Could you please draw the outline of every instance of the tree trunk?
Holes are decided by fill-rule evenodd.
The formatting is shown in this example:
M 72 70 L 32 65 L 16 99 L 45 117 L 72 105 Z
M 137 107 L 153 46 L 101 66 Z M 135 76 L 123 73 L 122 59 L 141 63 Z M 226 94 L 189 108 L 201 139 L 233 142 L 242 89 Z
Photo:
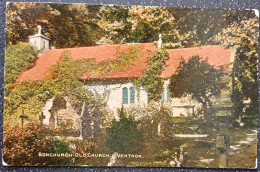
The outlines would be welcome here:
M 208 105 L 207 110 L 207 116 L 208 114 L 211 119 L 214 115 L 214 112 L 212 103 L 210 99 L 206 96 L 204 96 L 205 101 L 207 102 L 207 107 Z
M 214 114 L 213 106 L 211 101 L 207 96 L 203 96 L 203 98 L 200 97 L 196 97 L 197 101 L 201 103 L 202 103 L 202 105 L 205 116 L 210 118 L 211 120 Z
M 202 101 L 204 100 L 200 97 L 195 97 L 199 103 L 200 102 L 202 104 L 202 108 L 203 108 L 204 115 L 207 115 L 208 108 L 207 107 L 207 102 L 206 101 Z

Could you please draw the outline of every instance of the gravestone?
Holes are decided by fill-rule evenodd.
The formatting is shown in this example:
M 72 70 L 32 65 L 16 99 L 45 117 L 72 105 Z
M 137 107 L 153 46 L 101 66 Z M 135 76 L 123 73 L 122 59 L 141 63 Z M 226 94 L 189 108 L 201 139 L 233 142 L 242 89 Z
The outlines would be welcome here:
M 219 151 L 219 168 L 224 168 L 228 167 L 228 150 L 230 147 L 230 138 L 228 134 L 229 127 L 227 123 L 219 123 L 219 134 L 217 134 L 216 139 L 216 147 Z
M 94 134 L 95 136 L 100 134 L 101 130 L 100 125 L 100 118 L 101 114 L 98 110 L 96 113 L 95 111 L 95 114 L 93 118 L 94 126 Z
M 121 166 L 121 165 L 118 159 L 117 158 L 117 154 L 119 153 L 116 152 L 111 156 L 110 161 L 107 166 Z
M 92 115 L 86 103 L 84 101 L 82 108 L 81 117 L 80 117 L 81 119 L 80 136 L 82 139 L 86 139 L 87 138 L 92 137 L 94 132 L 93 133 L 94 128 L 93 126 L 94 124 L 92 119 Z

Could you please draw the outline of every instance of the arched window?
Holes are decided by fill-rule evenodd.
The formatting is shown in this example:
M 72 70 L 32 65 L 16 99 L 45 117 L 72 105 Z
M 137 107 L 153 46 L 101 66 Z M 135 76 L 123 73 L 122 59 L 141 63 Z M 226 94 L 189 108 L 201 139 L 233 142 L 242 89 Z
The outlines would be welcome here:
M 135 91 L 134 87 L 131 87 L 130 90 L 130 104 L 134 104 L 135 102 Z
M 167 89 L 167 102 L 171 102 L 172 100 L 171 96 L 170 91 L 171 90 Z
M 122 90 L 122 96 L 123 104 L 128 104 L 128 90 L 125 86 Z

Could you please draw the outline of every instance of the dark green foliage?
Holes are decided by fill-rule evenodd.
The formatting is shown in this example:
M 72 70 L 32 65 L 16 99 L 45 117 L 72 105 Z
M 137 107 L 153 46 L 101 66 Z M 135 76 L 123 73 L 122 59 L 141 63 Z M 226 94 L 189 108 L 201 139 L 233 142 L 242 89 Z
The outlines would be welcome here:
M 221 44 L 227 47 L 232 47 L 235 52 L 235 58 L 233 67 L 232 80 L 233 87 L 232 88 L 232 101 L 234 109 L 234 114 L 236 118 L 240 117 L 250 126 L 255 127 L 257 124 L 257 83 L 258 57 L 258 31 L 259 27 L 258 22 L 258 18 L 257 17 L 246 20 L 244 18 L 241 22 L 236 22 L 226 29 L 220 34 L 216 38 Z
M 123 154 L 127 154 L 132 153 L 130 154 L 139 153 L 143 148 L 143 141 L 142 134 L 139 129 L 138 126 L 137 122 L 134 120 L 134 116 L 130 115 L 127 115 L 127 114 L 123 108 L 120 109 L 119 114 L 120 120 L 118 121 L 113 121 L 109 129 L 108 130 L 108 135 L 107 146 L 110 150 L 112 152 L 117 152 Z
M 253 10 L 247 10 L 225 9 L 202 9 L 180 8 L 167 8 L 170 13 L 174 16 L 175 20 L 176 29 L 178 32 L 176 41 L 172 43 L 180 42 L 178 43 L 185 47 L 194 47 L 204 45 L 211 45 L 216 43 L 212 38 L 217 34 L 222 32 L 222 29 L 227 28 L 235 22 L 238 22 L 245 19 L 249 19 L 255 17 Z
M 36 48 L 26 43 L 19 43 L 16 45 L 9 46 L 6 48 L 5 63 L 5 85 L 6 85 L 15 81 L 16 77 L 23 71 L 31 65 L 36 56 L 39 52 Z
M 165 48 L 163 47 L 153 52 L 155 53 L 151 54 L 151 58 L 146 69 L 144 74 L 142 78 L 136 81 L 135 84 L 137 87 L 138 88 L 141 86 L 143 86 L 148 93 L 149 95 L 149 101 L 156 101 L 160 99 L 163 88 L 164 81 L 160 76 L 166 61 L 169 57 L 167 52 Z
M 183 139 L 176 138 L 175 139 L 173 135 L 179 132 L 184 132 L 182 131 L 175 131 L 179 129 L 176 125 L 177 121 L 175 120 L 177 119 L 172 117 L 172 112 L 168 109 L 162 107 L 159 111 L 156 107 L 152 106 L 149 112 L 141 113 L 142 118 L 139 120 L 140 124 L 140 129 L 142 132 L 144 137 L 144 141 L 145 147 L 143 151 L 146 160 L 144 164 L 148 166 L 150 162 L 150 165 L 155 166 L 163 166 L 168 167 L 170 161 L 175 160 L 175 154 L 179 159 L 179 149 L 182 144 L 185 143 Z M 158 132 L 158 127 L 160 124 L 160 132 Z
M 214 114 L 210 97 L 220 95 L 221 91 L 225 86 L 225 84 L 222 77 L 224 76 L 223 69 L 217 69 L 213 66 L 209 64 L 207 60 L 203 60 L 198 56 L 192 56 L 187 62 L 182 59 L 178 68 L 175 74 L 171 78 L 169 88 L 171 92 L 173 97 L 179 97 L 187 95 L 191 95 L 195 99 L 203 105 L 204 113 L 208 115 L 212 115 Z

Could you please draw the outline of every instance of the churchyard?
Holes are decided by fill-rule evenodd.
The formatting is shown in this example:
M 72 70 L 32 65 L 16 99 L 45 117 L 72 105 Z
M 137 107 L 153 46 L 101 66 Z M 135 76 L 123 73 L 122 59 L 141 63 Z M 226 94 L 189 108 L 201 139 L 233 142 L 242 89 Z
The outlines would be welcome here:
M 257 101 L 258 19 L 253 11 L 243 10 L 181 9 L 161 7 L 91 5 L 79 4 L 61 4 L 9 3 L 7 7 L 7 31 L 5 65 L 3 160 L 6 165 L 43 166 L 47 165 L 62 166 L 101 166 L 176 167 L 227 168 L 255 168 L 257 149 Z

